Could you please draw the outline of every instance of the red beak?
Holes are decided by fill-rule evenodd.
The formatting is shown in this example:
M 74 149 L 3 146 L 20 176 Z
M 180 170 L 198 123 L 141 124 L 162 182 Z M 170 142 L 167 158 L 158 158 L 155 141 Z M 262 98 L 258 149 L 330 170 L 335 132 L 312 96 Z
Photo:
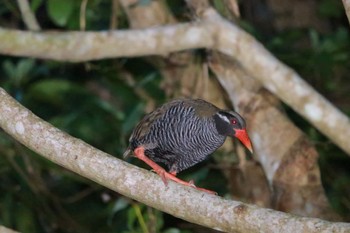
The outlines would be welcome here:
M 253 150 L 251 142 L 246 130 L 247 129 L 236 129 L 235 132 L 236 132 L 234 136 L 241 141 L 244 146 L 253 154 Z

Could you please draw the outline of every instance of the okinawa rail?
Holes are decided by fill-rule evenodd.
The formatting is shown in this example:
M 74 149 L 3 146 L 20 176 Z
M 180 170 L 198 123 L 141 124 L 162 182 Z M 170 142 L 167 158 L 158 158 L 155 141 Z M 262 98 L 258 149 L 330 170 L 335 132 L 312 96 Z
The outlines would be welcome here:
M 194 187 L 200 190 L 212 193 L 212 191 L 196 187 L 192 181 L 186 182 L 176 177 L 177 173 L 194 165 L 204 160 L 221 146 L 224 142 L 227 136 L 239 139 L 244 146 L 252 153 L 253 151 L 251 142 L 247 133 L 245 120 L 237 112 L 231 111 L 223 110 L 208 102 L 201 99 L 179 99 L 168 102 L 145 116 L 134 129 L 129 140 L 129 146 L 124 154 L 124 158 L 133 152 L 134 156 L 148 164 L 162 179 L 166 186 L 169 179 L 175 182 L 188 186 Z M 168 172 L 162 167 L 156 163 L 162 163 L 168 168 Z

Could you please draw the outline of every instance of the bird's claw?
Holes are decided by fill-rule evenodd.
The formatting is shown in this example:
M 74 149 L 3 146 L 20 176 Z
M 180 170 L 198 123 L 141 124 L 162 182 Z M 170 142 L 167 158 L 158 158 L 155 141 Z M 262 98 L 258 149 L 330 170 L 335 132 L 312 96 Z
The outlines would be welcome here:
M 190 187 L 192 187 L 196 188 L 196 187 L 193 180 L 190 180 L 188 183 Z
M 158 169 L 160 170 L 151 169 L 151 172 L 153 172 L 159 175 L 161 178 L 163 182 L 166 187 L 168 186 L 168 181 L 165 174 L 167 172 L 164 170 Z
M 196 187 L 195 183 L 194 185 L 194 180 L 191 180 L 187 182 L 180 180 L 174 175 L 170 173 L 168 173 L 163 169 L 152 169 L 151 171 L 156 173 L 160 176 L 162 180 L 166 187 L 167 185 L 168 187 L 168 179 L 170 179 L 178 183 L 194 188 L 200 191 L 203 191 L 208 193 L 211 194 L 217 195 L 217 193 L 210 190 L 205 189 Z

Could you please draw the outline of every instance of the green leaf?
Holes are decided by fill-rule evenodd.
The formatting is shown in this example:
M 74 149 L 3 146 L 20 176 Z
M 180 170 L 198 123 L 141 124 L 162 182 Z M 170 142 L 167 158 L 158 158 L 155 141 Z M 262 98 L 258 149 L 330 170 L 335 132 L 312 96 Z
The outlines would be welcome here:
M 319 35 L 316 30 L 311 29 L 309 32 L 309 35 L 312 47 L 316 50 L 319 49 L 320 45 L 320 40 Z
M 134 225 L 137 219 L 136 213 L 133 208 L 129 208 L 127 212 L 127 225 L 129 229 L 129 230 L 133 230 L 134 229 Z
M 64 100 L 65 93 L 66 93 L 74 87 L 72 83 L 68 81 L 64 80 L 54 79 L 50 79 L 46 80 L 43 80 L 36 83 L 32 85 L 31 86 L 29 90 L 29 94 L 37 99 L 39 99 L 48 103 L 55 104 L 60 104 L 64 103 L 65 98 Z
M 342 17 L 343 13 L 343 7 L 341 3 L 341 1 L 327 0 L 322 0 L 319 4 L 318 9 L 319 7 L 319 12 L 322 16 L 329 17 L 333 17 L 338 18 Z
M 42 4 L 42 0 L 33 0 L 30 2 L 31 8 L 33 11 L 33 12 L 37 12 L 36 11 Z
M 33 59 L 21 59 L 17 65 L 17 78 L 21 79 L 26 76 L 28 76 L 29 72 L 34 68 L 35 62 Z
M 9 60 L 5 60 L 2 66 L 3 66 L 3 69 L 7 77 L 8 76 L 10 78 L 14 78 L 16 75 L 16 68 L 14 64 Z
M 35 214 L 33 213 L 33 209 L 30 209 L 32 208 L 25 206 L 20 207 L 22 208 L 18 208 L 17 217 L 17 222 L 18 230 L 21 232 L 36 232 L 35 222 L 34 217 L 35 219 Z
M 25 78 L 30 78 L 30 73 L 33 69 L 35 65 L 35 61 L 32 59 L 21 59 L 16 65 L 7 59 L 3 64 L 3 68 L 7 76 L 12 80 L 14 85 L 18 86 L 23 83 Z
M 49 0 L 47 5 L 47 9 L 49 16 L 54 23 L 60 26 L 64 26 L 67 24 L 68 20 L 72 14 L 74 9 L 74 1 L 72 0 Z

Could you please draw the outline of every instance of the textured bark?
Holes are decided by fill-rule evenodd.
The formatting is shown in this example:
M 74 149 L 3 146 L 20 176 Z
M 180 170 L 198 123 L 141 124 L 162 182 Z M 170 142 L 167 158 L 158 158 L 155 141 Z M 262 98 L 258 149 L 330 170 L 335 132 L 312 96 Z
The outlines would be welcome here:
M 187 23 L 161 27 L 156 27 L 139 30 L 119 30 L 113 31 L 91 32 L 32 32 L 0 28 L 0 53 L 15 56 L 26 56 L 44 59 L 51 59 L 61 61 L 79 62 L 91 60 L 120 57 L 128 57 L 150 55 L 165 55 L 176 51 L 209 46 L 213 44 L 213 38 L 208 32 L 204 23 Z
M 279 101 L 267 91 L 255 80 L 245 73 L 240 66 L 234 61 L 217 53 L 213 53 L 211 61 L 211 67 L 215 74 L 235 105 L 235 109 L 241 113 L 246 119 L 248 128 L 254 144 L 255 157 L 262 165 L 267 178 L 272 189 L 272 208 L 300 215 L 307 216 L 318 217 L 328 219 L 337 219 L 339 218 L 331 208 L 328 202 L 322 186 L 319 168 L 317 162 L 318 155 L 316 150 L 306 137 L 279 109 Z M 260 189 L 254 192 L 263 193 Z M 262 186 L 256 186 L 261 189 L 265 187 Z
M 246 151 L 240 143 L 235 143 L 236 147 L 233 148 L 233 141 L 227 139 L 224 145 L 220 150 L 226 151 L 221 156 L 217 156 L 216 160 L 223 169 L 222 170 L 228 181 L 228 187 L 233 198 L 242 201 L 256 204 L 262 207 L 271 207 L 271 191 L 263 170 L 260 164 L 252 159 L 246 159 L 247 155 Z M 218 81 L 217 77 L 209 78 L 208 55 L 206 60 L 202 62 L 202 66 L 206 68 L 206 75 L 196 76 L 192 75 L 188 77 L 182 77 L 184 81 L 181 86 L 181 90 L 187 90 L 182 95 L 194 96 L 206 99 L 223 109 L 232 109 L 232 104 L 228 104 L 229 102 L 233 103 L 232 100 L 228 101 L 223 101 L 228 99 L 225 90 Z M 193 13 L 192 18 L 196 19 L 210 6 L 209 1 L 199 0 L 197 1 L 186 1 Z M 238 3 L 235 0 L 231 1 L 225 1 L 234 19 L 239 17 Z M 237 160 L 238 156 L 239 163 L 232 163 L 232 161 Z M 192 83 L 195 85 L 183 85 L 187 83 Z
M 294 71 L 279 61 L 251 36 L 237 26 L 221 18 L 214 10 L 209 8 L 203 12 L 203 20 L 193 23 L 176 25 L 139 30 L 126 30 L 106 32 L 78 32 L 56 33 L 35 33 L 16 30 L 0 29 L 0 53 L 10 55 L 25 56 L 70 61 L 82 61 L 105 58 L 148 55 L 162 55 L 177 51 L 196 48 L 209 48 L 218 50 L 225 54 L 235 58 L 250 75 L 258 80 L 270 91 L 279 97 L 297 112 L 308 120 L 319 130 L 346 152 L 350 155 L 350 144 L 348 140 L 350 136 L 350 119 L 318 93 L 309 85 Z
M 270 208 L 274 208 L 272 205 L 272 200 L 271 196 L 273 192 L 268 183 L 266 177 L 265 172 L 260 163 L 252 159 L 245 161 L 246 155 L 245 151 L 240 157 L 240 162 L 237 168 L 232 167 L 229 171 L 228 177 L 230 192 L 235 200 L 240 200 L 247 203 L 252 203 L 257 205 L 261 207 Z M 238 146 L 238 152 L 245 150 Z M 288 213 L 288 210 L 284 211 Z
M 182 219 L 215 229 L 228 232 L 346 232 L 350 231 L 350 223 L 333 223 L 318 219 L 299 217 L 268 209 L 265 209 L 235 201 L 226 200 L 220 197 L 201 192 L 189 187 L 185 187 L 172 182 L 169 183 L 166 189 L 160 177 L 150 172 L 122 161 L 94 148 L 80 140 L 70 136 L 42 120 L 21 105 L 0 88 L 0 127 L 6 132 L 24 145 L 46 158 L 70 170 L 124 195 Z
M 130 24 L 131 28 L 136 29 L 144 28 L 153 27 L 161 25 L 175 23 L 175 19 L 169 11 L 168 11 L 165 3 L 161 1 L 151 1 L 147 4 L 141 4 L 136 0 L 119 0 L 122 6 L 128 17 Z

